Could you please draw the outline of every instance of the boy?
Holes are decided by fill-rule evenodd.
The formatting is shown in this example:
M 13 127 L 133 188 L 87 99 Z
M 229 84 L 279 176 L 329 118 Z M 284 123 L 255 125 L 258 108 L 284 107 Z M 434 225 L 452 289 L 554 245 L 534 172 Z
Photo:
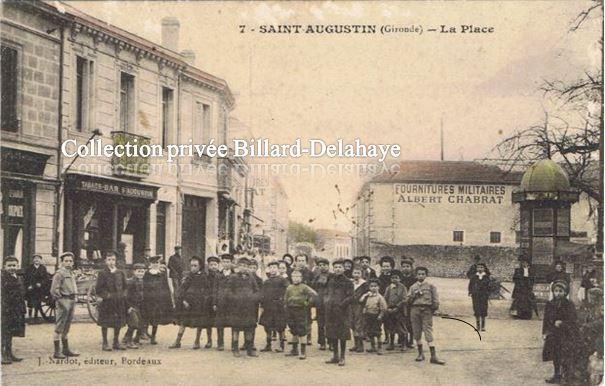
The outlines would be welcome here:
M 326 350 L 325 319 L 325 312 L 323 308 L 323 299 L 325 295 L 328 279 L 330 275 L 329 270 L 329 262 L 327 259 L 319 257 L 316 261 L 318 267 L 316 275 L 312 282 L 311 287 L 318 293 L 316 304 L 316 316 L 318 331 L 318 338 L 319 350 L 324 351 Z
M 325 363 L 345 366 L 346 341 L 351 339 L 349 318 L 347 316 L 349 312 L 349 306 L 353 299 L 354 288 L 353 284 L 344 274 L 344 263 L 342 259 L 333 260 L 333 275 L 329 278 L 324 299 L 324 307 L 326 318 L 326 334 L 333 348 L 333 357 Z
M 390 351 L 394 350 L 395 335 L 396 333 L 402 346 L 402 350 L 405 346 L 405 342 L 407 331 L 405 325 L 405 321 L 407 293 L 407 289 L 401 282 L 401 275 L 399 271 L 393 270 L 391 273 L 391 284 L 387 287 L 384 297 L 387 305 L 387 309 L 384 316 L 385 331 L 389 335 L 388 339 L 389 343 L 387 350 Z
M 108 252 L 105 258 L 106 268 L 99 273 L 95 287 L 97 298 L 100 302 L 97 308 L 98 312 L 98 317 L 97 324 L 101 327 L 102 335 L 102 351 L 123 350 L 127 349 L 119 341 L 119 334 L 126 321 L 126 293 L 127 285 L 126 276 L 123 271 L 119 270 L 116 265 L 117 260 L 115 252 Z M 109 346 L 107 336 L 109 327 L 114 329 L 112 349 Z
M 284 278 L 290 282 L 290 276 L 288 270 L 288 266 L 286 262 L 282 260 L 278 262 L 279 275 Z
M 308 268 L 309 260 L 308 255 L 303 253 L 296 255 L 295 261 L 296 265 L 295 269 L 298 269 L 302 274 L 302 279 L 304 284 L 311 285 L 313 280 L 314 276 L 313 272 Z M 312 319 L 311 310 L 309 307 L 308 311 L 309 325 L 309 331 L 306 344 L 310 346 L 312 343 L 312 337 L 311 333 L 312 327 Z
M 363 341 L 365 335 L 364 332 L 364 320 L 363 311 L 364 305 L 360 298 L 369 290 L 368 283 L 362 277 L 363 268 L 359 265 L 355 265 L 352 270 L 352 279 L 354 290 L 354 295 L 350 310 L 350 321 L 353 332 L 354 340 L 354 346 L 348 351 L 361 353 L 364 352 Z
M 1 360 L 1 364 L 10 364 L 14 362 L 20 362 L 23 358 L 16 357 L 12 350 L 12 338 L 16 336 L 21 337 L 25 337 L 25 320 L 26 308 L 24 296 L 25 291 L 22 281 L 17 275 L 18 263 L 18 259 L 13 256 L 7 256 L 3 262 L 3 267 L 1 275 L 2 294 L 1 301 L 1 337 L 2 341 Z
M 303 279 L 302 274 L 299 270 L 294 270 L 291 275 L 292 283 L 287 288 L 285 292 L 283 301 L 287 311 L 287 324 L 293 336 L 293 350 L 285 356 L 298 356 L 302 360 L 306 359 L 306 345 L 304 340 L 309 331 L 308 314 L 313 298 L 317 296 L 317 292 L 302 282 Z M 300 354 L 298 351 L 298 345 L 300 342 Z
M 554 373 L 553 377 L 546 380 L 546 383 L 555 383 L 578 384 L 579 378 L 584 378 L 587 365 L 583 353 L 586 351 L 580 335 L 574 303 L 567 299 L 569 287 L 565 280 L 552 282 L 551 288 L 553 299 L 547 302 L 544 311 L 543 325 L 542 332 L 544 341 L 543 356 L 543 361 L 553 361 Z
M 220 280 L 218 281 L 217 294 L 216 298 L 214 298 L 214 307 L 216 314 L 217 342 L 217 351 L 224 351 L 224 329 L 227 327 L 231 327 L 230 321 L 231 313 L 231 306 L 227 298 L 227 279 L 234 274 L 233 256 L 229 254 L 223 254 L 221 257 L 221 267 Z
M 181 347 L 181 340 L 184 334 L 186 327 L 196 328 L 196 336 L 192 349 L 200 349 L 200 339 L 202 327 L 204 325 L 203 314 L 204 289 L 206 278 L 204 274 L 201 270 L 201 264 L 202 260 L 197 256 L 193 256 L 190 260 L 190 271 L 184 278 L 176 293 L 176 302 L 175 309 L 177 318 L 179 321 L 179 329 L 175 343 L 168 348 L 175 349 Z
M 146 323 L 152 327 L 152 332 L 150 340 L 151 345 L 157 345 L 156 337 L 159 325 L 166 325 L 173 322 L 173 307 L 167 274 L 160 267 L 160 256 L 154 256 L 150 261 L 150 267 L 145 273 L 143 279 L 143 290 L 144 294 L 142 306 L 142 316 Z
M 414 259 L 403 256 L 400 263 L 401 267 L 401 283 L 405 286 L 408 293 L 412 285 L 416 282 L 416 278 L 413 269 Z M 409 348 L 414 348 L 413 343 L 412 328 L 409 309 L 408 311 L 406 306 L 406 311 L 404 318 L 406 330 L 407 332 L 403 343 Z
M 417 282 L 412 285 L 408 297 L 408 303 L 410 306 L 410 314 L 414 338 L 417 344 L 418 354 L 416 361 L 424 361 L 425 357 L 423 351 L 422 338 L 423 332 L 429 347 L 431 355 L 430 363 L 444 366 L 445 362 L 438 359 L 436 355 L 436 350 L 433 343 L 432 322 L 433 313 L 439 308 L 439 300 L 436 287 L 425 280 L 428 274 L 428 269 L 420 266 L 415 269 Z
M 344 262 L 345 276 L 350 279 L 352 278 L 353 260 L 349 259 L 345 259 L 343 260 Z
M 263 284 L 263 280 L 258 274 L 259 268 L 259 264 L 257 260 L 253 257 L 249 258 L 248 269 L 251 275 L 256 282 L 259 292 L 262 290 Z M 255 343 L 256 327 L 252 332 L 252 349 L 256 351 Z M 256 310 L 256 324 L 259 320 L 259 313 L 260 303 L 257 303 Z
M 387 309 L 387 305 L 385 299 L 379 292 L 379 282 L 375 279 L 369 281 L 369 292 L 366 292 L 360 299 L 360 301 L 363 305 L 364 327 L 366 335 L 370 338 L 371 348 L 366 351 L 370 353 L 377 353 L 377 355 L 382 355 L 382 343 L 380 338 L 381 332 L 381 325 L 383 317 Z M 378 341 L 378 348 L 376 348 L 376 341 Z
M 183 269 L 184 263 L 183 259 L 181 255 L 181 246 L 178 245 L 174 247 L 174 255 L 170 256 L 168 262 L 169 278 L 171 279 L 174 292 L 176 294 L 181 283 L 183 276 Z
M 142 329 L 144 324 L 141 314 L 141 311 L 143 299 L 143 279 L 145 272 L 145 263 L 138 263 L 133 265 L 134 277 L 129 280 L 127 284 L 126 302 L 128 309 L 127 311 L 128 315 L 128 328 L 124 340 L 128 349 L 138 349 L 140 341 Z M 135 334 L 133 342 L 133 334 Z
M 230 313 L 230 323 L 232 330 L 232 352 L 235 357 L 240 357 L 239 348 L 239 334 L 242 330 L 244 334 L 245 347 L 247 355 L 251 357 L 259 356 L 253 349 L 253 331 L 256 327 L 257 319 L 257 308 L 260 296 L 259 289 L 255 280 L 248 270 L 249 262 L 247 258 L 242 257 L 238 261 L 238 269 L 237 273 L 229 275 L 226 282 L 226 300 L 231 304 L 233 312 Z
M 279 276 L 278 267 L 279 265 L 277 261 L 273 261 L 268 264 L 268 278 L 264 282 L 262 286 L 262 292 L 261 299 L 263 311 L 260 320 L 260 324 L 263 325 L 266 333 L 266 347 L 260 350 L 262 352 L 272 352 L 272 333 L 276 331 L 279 337 L 280 347 L 275 352 L 284 352 L 284 332 L 286 325 L 286 320 L 284 306 L 284 296 L 289 283 L 285 278 Z
M 50 293 L 55 301 L 56 309 L 54 343 L 54 353 L 53 357 L 56 359 L 64 359 L 70 356 L 75 357 L 80 355 L 70 350 L 68 343 L 68 336 L 75 309 L 75 298 L 77 291 L 75 276 L 72 272 L 74 263 L 74 255 L 70 252 L 65 252 L 59 256 L 61 266 L 53 276 Z M 63 347 L 61 351 L 61 343 Z
M 206 275 L 204 304 L 205 326 L 207 333 L 207 344 L 203 347 L 207 349 L 212 348 L 212 328 L 216 326 L 216 313 L 215 306 L 218 295 L 219 284 L 221 279 L 222 274 L 219 270 L 220 259 L 214 255 L 207 258 L 208 273 Z
M 38 321 L 38 313 L 40 310 L 40 305 L 49 276 L 45 266 L 42 263 L 42 256 L 37 254 L 33 256 L 33 262 L 26 270 L 24 274 L 25 286 L 27 291 L 28 311 L 29 317 L 32 318 L 32 310 L 33 312 L 34 323 Z
M 476 318 L 476 329 L 478 330 L 485 331 L 485 320 L 488 310 L 488 303 L 490 291 L 490 277 L 487 268 L 484 263 L 476 263 L 475 274 L 470 277 L 468 288 L 468 293 L 472 300 L 472 304 L 475 318 Z
M 362 276 L 364 280 L 375 279 L 377 278 L 376 271 L 372 268 L 370 266 L 371 262 L 371 258 L 367 256 L 361 256 L 360 258 L 360 262 L 362 270 Z
M 389 256 L 385 256 L 380 259 L 380 275 L 378 279 L 380 287 L 380 293 L 384 295 L 386 289 L 391 282 L 390 276 L 391 272 L 394 268 L 394 259 Z

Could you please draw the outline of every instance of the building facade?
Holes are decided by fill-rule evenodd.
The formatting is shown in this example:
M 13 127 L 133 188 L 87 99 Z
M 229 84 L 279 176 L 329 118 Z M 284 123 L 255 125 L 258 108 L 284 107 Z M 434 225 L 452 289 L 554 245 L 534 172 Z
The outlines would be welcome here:
M 120 243 L 126 245 L 125 258 L 129 264 L 149 246 L 154 254 L 170 255 L 175 245 L 182 245 L 184 257 L 211 255 L 218 253 L 219 235 L 219 200 L 234 189 L 223 177 L 232 173 L 233 159 L 187 156 L 168 161 L 167 157 L 62 157 L 60 150 L 63 143 L 68 153 L 74 153 L 77 146 L 97 141 L 100 147 L 109 144 L 156 144 L 164 148 L 171 144 L 225 143 L 228 137 L 229 114 L 234 105 L 234 99 L 226 82 L 195 67 L 195 55 L 190 51 L 179 51 L 179 21 L 170 17 L 162 20 L 162 44 L 157 44 L 99 20 L 63 3 L 37 2 L 5 4 L 2 25 L 3 71 L 14 71 L 18 83 L 5 86 L 16 89 L 13 99 L 5 104 L 3 83 L 3 114 L 6 109 L 12 122 L 2 126 L 2 157 L 12 162 L 3 162 L 3 254 L 13 253 L 28 257 L 35 253 L 43 254 L 46 264 L 54 266 L 58 251 L 72 250 L 79 261 L 100 259 Z M 23 170 L 27 163 L 18 160 L 28 160 L 38 168 Z
M 331 229 L 320 229 L 316 230 L 317 240 L 315 244 L 315 248 L 320 256 L 327 258 L 330 260 L 337 259 L 349 259 L 353 257 L 352 238 L 350 235 L 345 232 Z

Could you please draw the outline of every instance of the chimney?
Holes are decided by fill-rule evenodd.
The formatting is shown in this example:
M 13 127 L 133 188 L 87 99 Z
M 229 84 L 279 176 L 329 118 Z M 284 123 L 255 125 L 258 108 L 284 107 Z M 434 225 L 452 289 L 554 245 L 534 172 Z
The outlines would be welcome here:
M 190 50 L 183 50 L 181 53 L 181 54 L 184 58 L 184 59 L 189 65 L 194 66 L 195 66 L 196 59 L 196 55 L 194 51 Z
M 161 42 L 162 46 L 175 52 L 178 52 L 179 34 L 180 23 L 177 18 L 173 17 L 163 17 L 161 23 L 162 23 L 161 38 Z

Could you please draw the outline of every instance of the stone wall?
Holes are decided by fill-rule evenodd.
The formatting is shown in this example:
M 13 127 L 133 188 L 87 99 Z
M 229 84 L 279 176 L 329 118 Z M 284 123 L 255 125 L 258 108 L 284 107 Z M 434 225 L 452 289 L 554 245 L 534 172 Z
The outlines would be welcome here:
M 455 246 L 421 245 L 387 246 L 373 244 L 372 249 L 373 262 L 377 263 L 381 256 L 394 256 L 398 269 L 400 257 L 404 255 L 413 258 L 416 266 L 422 265 L 427 267 L 431 276 L 452 278 L 465 277 L 465 273 L 473 262 L 473 257 L 478 254 L 487 265 L 493 275 L 502 281 L 510 281 L 515 267 L 517 267 L 517 249 L 508 247 L 476 246 Z

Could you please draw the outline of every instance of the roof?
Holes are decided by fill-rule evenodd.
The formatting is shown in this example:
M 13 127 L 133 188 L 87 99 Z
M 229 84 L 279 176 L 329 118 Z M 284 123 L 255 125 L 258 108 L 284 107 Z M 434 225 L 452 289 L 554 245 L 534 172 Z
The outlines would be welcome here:
M 549 159 L 545 159 L 535 163 L 527 169 L 523 176 L 520 187 L 522 191 L 533 192 L 554 192 L 570 190 L 570 183 L 567 175 L 563 168 L 555 162 Z
M 350 238 L 350 235 L 346 232 L 341 231 L 333 229 L 319 229 L 315 231 L 318 236 L 325 238 L 345 237 Z
M 384 172 L 372 178 L 370 182 L 380 183 L 407 182 L 448 183 L 499 184 L 519 185 L 523 173 L 517 172 L 507 172 L 494 165 L 488 165 L 473 161 L 403 161 L 395 165 L 391 166 L 390 170 L 395 172 Z

